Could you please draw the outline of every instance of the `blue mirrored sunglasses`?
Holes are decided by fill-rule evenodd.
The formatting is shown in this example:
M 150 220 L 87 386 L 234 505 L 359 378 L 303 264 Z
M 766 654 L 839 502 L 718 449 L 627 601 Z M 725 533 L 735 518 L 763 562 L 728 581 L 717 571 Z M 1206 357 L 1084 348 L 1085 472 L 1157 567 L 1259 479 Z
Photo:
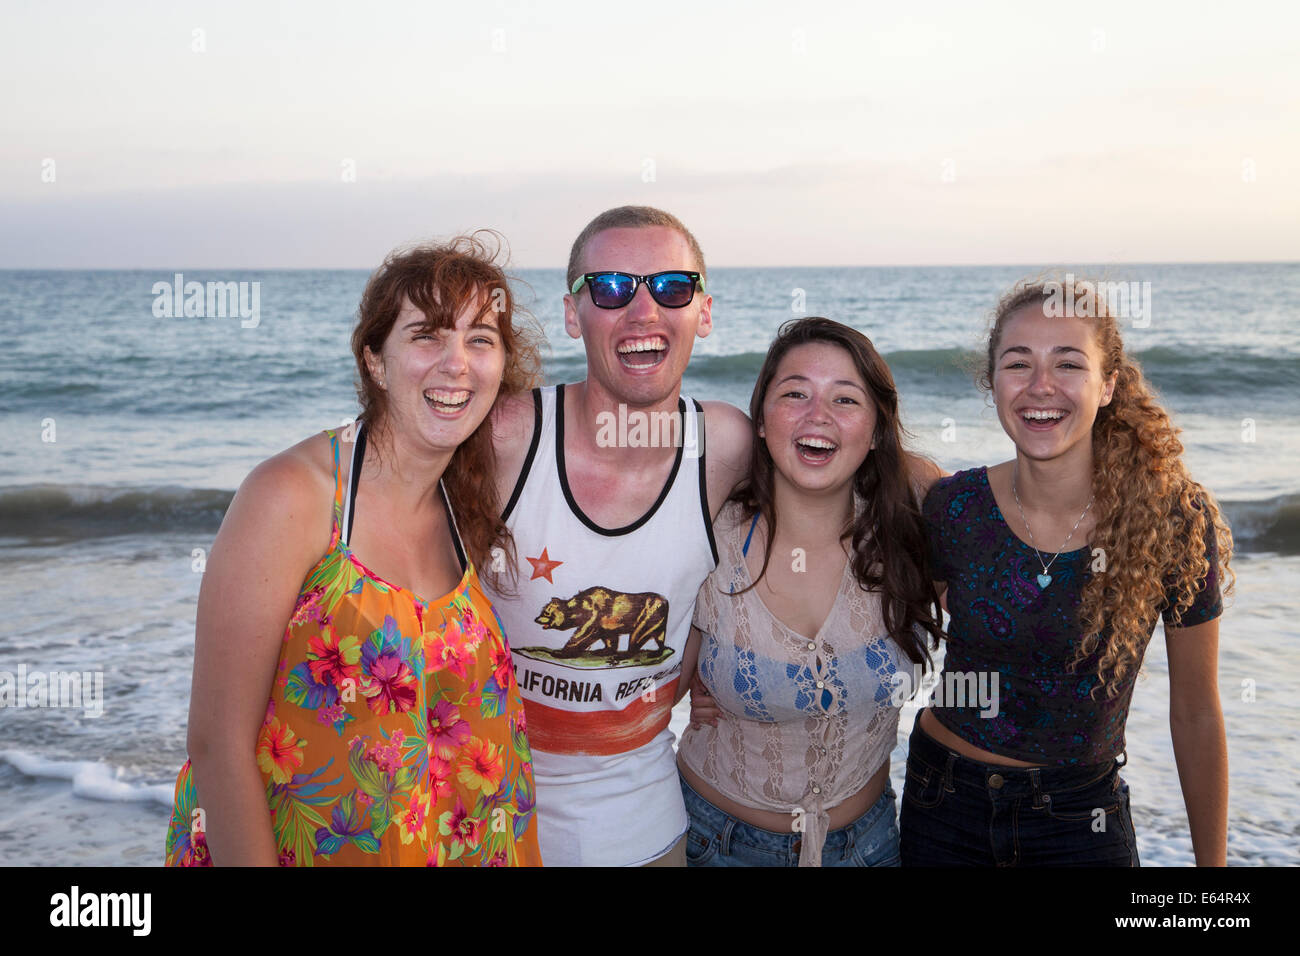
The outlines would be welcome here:
M 667 271 L 644 276 L 611 271 L 585 274 L 575 281 L 570 291 L 576 295 L 585 283 L 589 287 L 593 304 L 602 309 L 615 309 L 624 307 L 634 299 L 638 285 L 644 282 L 654 302 L 665 308 L 682 308 L 692 301 L 697 287 L 702 294 L 705 290 L 705 284 L 699 273 L 690 271 Z

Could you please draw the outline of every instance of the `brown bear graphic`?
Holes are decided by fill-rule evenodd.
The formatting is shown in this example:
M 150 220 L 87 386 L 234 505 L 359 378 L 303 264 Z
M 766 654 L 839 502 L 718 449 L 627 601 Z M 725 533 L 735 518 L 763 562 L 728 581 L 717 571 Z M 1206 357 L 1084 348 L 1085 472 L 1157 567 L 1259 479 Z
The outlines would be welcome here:
M 547 629 L 576 629 L 575 635 L 562 647 L 553 653 L 558 657 L 576 657 L 599 642 L 604 642 L 602 653 L 611 656 L 626 656 L 638 652 L 648 641 L 654 641 L 664 650 L 669 602 L 663 596 L 653 593 L 626 594 L 598 586 L 580 591 L 570 599 L 552 598 L 534 621 Z M 622 634 L 627 634 L 629 639 L 627 651 L 620 653 L 619 646 Z

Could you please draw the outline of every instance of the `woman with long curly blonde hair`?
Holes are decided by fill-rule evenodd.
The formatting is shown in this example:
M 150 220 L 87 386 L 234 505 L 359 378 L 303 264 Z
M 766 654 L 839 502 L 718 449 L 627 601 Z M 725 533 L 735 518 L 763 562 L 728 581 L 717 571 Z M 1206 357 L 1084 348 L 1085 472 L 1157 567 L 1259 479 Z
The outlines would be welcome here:
M 991 392 L 1001 424 L 1017 448 L 1013 461 L 957 473 L 934 484 L 924 504 L 933 569 L 951 616 L 939 703 L 921 712 L 911 737 L 901 819 L 903 865 L 1139 865 L 1126 785 L 1118 773 L 1125 760 L 1124 730 L 1135 679 L 1158 616 L 1165 622 L 1170 678 L 1170 727 L 1198 865 L 1226 863 L 1227 756 L 1216 676 L 1221 582 L 1232 588 L 1231 535 L 1211 495 L 1187 473 L 1176 429 L 1123 345 L 1116 320 L 1096 288 L 1085 281 L 1020 283 L 1001 299 L 989 333 L 982 385 Z

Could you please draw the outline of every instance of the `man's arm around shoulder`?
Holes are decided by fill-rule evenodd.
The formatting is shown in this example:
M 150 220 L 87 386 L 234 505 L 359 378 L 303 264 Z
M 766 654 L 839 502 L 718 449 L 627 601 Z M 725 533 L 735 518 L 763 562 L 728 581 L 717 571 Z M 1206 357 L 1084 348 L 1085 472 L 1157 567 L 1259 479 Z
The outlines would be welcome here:
M 715 519 L 723 504 L 742 480 L 748 476 L 753 442 L 753 428 L 749 418 L 743 411 L 726 402 L 707 401 L 701 403 L 705 414 L 705 453 L 710 514 Z

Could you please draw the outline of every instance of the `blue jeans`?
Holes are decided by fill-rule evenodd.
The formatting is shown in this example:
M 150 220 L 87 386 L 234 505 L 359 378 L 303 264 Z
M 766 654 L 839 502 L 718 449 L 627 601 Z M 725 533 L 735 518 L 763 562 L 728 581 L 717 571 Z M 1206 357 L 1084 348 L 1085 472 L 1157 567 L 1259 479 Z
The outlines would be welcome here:
M 710 803 L 691 787 L 678 773 L 690 822 L 686 848 L 687 864 L 691 867 L 798 866 L 802 835 L 798 833 L 779 833 L 746 824 Z M 899 866 L 899 835 L 896 823 L 895 792 L 889 786 L 869 810 L 850 825 L 828 832 L 822 853 L 823 867 Z
M 1139 862 L 1130 811 L 1129 788 L 1119 775 L 1120 759 L 1099 765 L 1012 768 L 972 760 L 947 749 L 922 730 L 919 717 L 911 735 L 901 814 L 901 853 L 903 866 L 1139 866 Z

